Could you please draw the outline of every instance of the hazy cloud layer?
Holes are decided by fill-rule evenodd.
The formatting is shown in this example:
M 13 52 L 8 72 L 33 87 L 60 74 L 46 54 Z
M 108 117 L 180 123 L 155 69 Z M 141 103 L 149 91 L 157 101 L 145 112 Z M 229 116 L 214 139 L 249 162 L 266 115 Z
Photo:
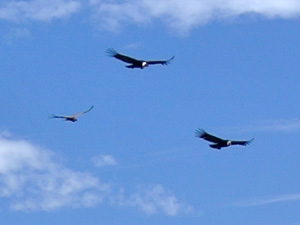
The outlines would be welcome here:
M 268 18 L 289 18 L 298 17 L 300 12 L 300 0 L 188 0 L 184 1 L 180 0 L 122 0 L 118 1 L 104 0 L 32 0 L 28 1 L 22 0 L 5 0 L 0 3 L 0 19 L 12 21 L 22 21 L 26 20 L 45 21 L 49 21 L 56 19 L 64 18 L 85 10 L 92 13 L 91 18 L 102 27 L 111 30 L 120 30 L 126 24 L 148 25 L 158 21 L 168 27 L 170 27 L 177 32 L 186 32 L 193 28 L 216 20 L 219 21 L 230 19 L 249 14 L 259 15 Z
M 38 0 L 24 1 L 26 0 L 20 1 L 16 0 L 12 1 L 5 0 L 0 2 L 0 19 L 8 20 L 17 22 L 22 21 L 29 20 L 46 21 L 50 21 L 54 19 L 64 18 L 73 14 L 74 13 L 79 11 L 81 7 L 80 1 L 72 0 Z
M 120 196 L 117 185 L 110 185 L 107 183 L 101 182 L 99 178 L 90 173 L 75 171 L 65 166 L 57 160 L 52 152 L 24 140 L 14 140 L 8 132 L 0 133 L 0 201 L 7 201 L 11 209 L 23 211 L 34 211 L 41 210 L 45 211 L 54 210 L 64 207 L 88 207 L 111 203 L 115 206 L 137 207 L 147 214 L 162 213 L 169 216 L 175 216 L 187 210 L 183 205 L 174 195 L 167 191 L 160 185 L 140 189 L 136 192 L 131 194 L 124 194 L 124 190 Z M 97 166 L 114 165 L 117 163 L 111 155 L 104 155 L 97 158 L 96 162 Z

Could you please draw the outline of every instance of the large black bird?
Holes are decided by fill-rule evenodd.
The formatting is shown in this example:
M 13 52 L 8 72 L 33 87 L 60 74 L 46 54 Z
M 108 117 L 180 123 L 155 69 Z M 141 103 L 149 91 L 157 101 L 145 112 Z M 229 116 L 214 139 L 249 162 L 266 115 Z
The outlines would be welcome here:
M 74 115 L 67 116 L 63 116 L 55 115 L 54 114 L 49 117 L 52 118 L 60 118 L 65 119 L 65 121 L 77 122 L 75 121 L 77 121 L 77 117 L 78 117 L 92 110 L 94 106 L 91 106 L 88 110 L 74 114 Z
M 163 65 L 167 65 L 171 62 L 170 61 L 174 59 L 174 56 L 167 60 L 158 60 L 150 61 L 134 59 L 134 58 L 124 55 L 120 54 L 115 50 L 112 48 L 108 48 L 106 51 L 106 52 L 109 56 L 113 57 L 122 61 L 131 64 L 126 66 L 128 68 L 138 68 L 142 69 L 149 66 L 150 65 L 159 64 Z
M 219 150 L 223 147 L 228 147 L 232 145 L 241 145 L 245 146 L 251 143 L 254 139 L 252 138 L 251 140 L 245 141 L 235 141 L 231 140 L 223 139 L 220 138 L 210 134 L 206 132 L 202 129 L 197 129 L 195 133 L 196 137 L 198 137 L 213 143 L 215 144 L 208 145 L 212 148 L 218 149 Z

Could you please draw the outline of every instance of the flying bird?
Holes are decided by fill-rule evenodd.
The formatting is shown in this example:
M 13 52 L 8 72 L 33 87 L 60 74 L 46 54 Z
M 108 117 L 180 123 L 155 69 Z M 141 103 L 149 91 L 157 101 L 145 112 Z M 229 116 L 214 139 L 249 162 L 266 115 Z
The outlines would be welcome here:
M 223 147 L 228 147 L 232 145 L 241 145 L 245 146 L 250 144 L 254 139 L 253 137 L 251 140 L 245 141 L 235 141 L 231 140 L 223 139 L 220 138 L 210 134 L 206 132 L 202 129 L 198 129 L 200 130 L 196 130 L 195 135 L 195 136 L 203 139 L 210 142 L 215 143 L 208 145 L 212 148 L 214 148 L 219 150 Z
M 156 60 L 152 61 L 140 60 L 124 55 L 120 54 L 115 50 L 113 48 L 109 48 L 106 50 L 106 54 L 108 55 L 131 65 L 129 65 L 125 66 L 128 68 L 132 68 L 130 69 L 137 68 L 144 69 L 144 68 L 149 66 L 150 65 L 159 64 L 163 65 L 167 65 L 173 60 L 175 56 L 174 56 L 167 60 Z
M 77 117 L 78 117 L 92 110 L 94 106 L 91 106 L 88 110 L 74 114 L 74 115 L 67 116 L 61 115 L 56 115 L 54 114 L 49 117 L 52 118 L 60 118 L 65 119 L 65 121 L 77 122 L 75 121 L 77 121 Z

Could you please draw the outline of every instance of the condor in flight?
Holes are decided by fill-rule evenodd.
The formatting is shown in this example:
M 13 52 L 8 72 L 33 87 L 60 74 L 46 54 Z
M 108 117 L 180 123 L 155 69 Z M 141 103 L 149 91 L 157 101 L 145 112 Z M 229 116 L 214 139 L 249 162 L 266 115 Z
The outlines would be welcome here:
M 163 65 L 167 65 L 171 62 L 170 61 L 174 59 L 174 56 L 167 60 L 160 60 L 150 61 L 134 59 L 134 58 L 124 55 L 120 54 L 115 50 L 112 48 L 108 48 L 106 51 L 106 53 L 110 56 L 122 61 L 131 64 L 126 66 L 128 68 L 134 69 L 132 68 L 138 68 L 142 69 L 149 66 L 150 65 L 159 64 Z
M 209 134 L 202 129 L 200 129 L 195 132 L 196 137 L 198 137 L 210 142 L 215 143 L 208 145 L 212 148 L 214 148 L 219 150 L 223 147 L 228 147 L 232 145 L 241 145 L 245 146 L 249 144 L 253 141 L 253 137 L 251 140 L 245 141 L 237 141 L 222 139 L 218 137 L 214 136 L 210 134 Z
M 60 118 L 65 119 L 65 121 L 77 122 L 75 121 L 77 121 L 77 117 L 78 117 L 92 110 L 94 106 L 91 106 L 88 110 L 74 114 L 75 115 L 65 116 L 51 115 L 50 118 Z

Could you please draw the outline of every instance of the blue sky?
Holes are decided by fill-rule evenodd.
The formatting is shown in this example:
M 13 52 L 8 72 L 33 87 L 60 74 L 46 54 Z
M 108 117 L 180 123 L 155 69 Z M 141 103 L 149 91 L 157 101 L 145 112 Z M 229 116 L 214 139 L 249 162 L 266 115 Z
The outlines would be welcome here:
M 120 224 L 140 225 L 165 224 L 249 224 L 291 225 L 300 224 L 299 144 L 300 120 L 299 87 L 300 31 L 299 26 L 300 4 L 299 0 L 245 1 L 223 0 L 186 0 L 139 0 L 110 1 L 106 0 L 48 0 L 13 1 L 3 0 L 0 4 L 0 100 L 0 217 L 3 224 L 59 225 Z M 105 51 L 109 46 L 127 55 L 142 59 L 167 59 L 174 55 L 175 59 L 167 66 L 151 66 L 143 70 L 126 68 L 125 63 L 106 56 Z M 235 146 L 214 152 L 204 140 L 194 137 L 194 131 L 199 128 L 224 138 L 254 140 L 248 147 Z M 47 118 L 51 113 L 69 115 L 88 109 L 92 104 L 94 109 L 81 117 L 74 123 Z

